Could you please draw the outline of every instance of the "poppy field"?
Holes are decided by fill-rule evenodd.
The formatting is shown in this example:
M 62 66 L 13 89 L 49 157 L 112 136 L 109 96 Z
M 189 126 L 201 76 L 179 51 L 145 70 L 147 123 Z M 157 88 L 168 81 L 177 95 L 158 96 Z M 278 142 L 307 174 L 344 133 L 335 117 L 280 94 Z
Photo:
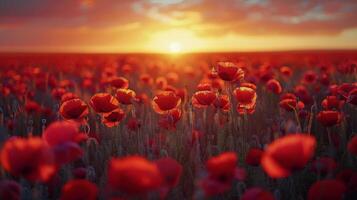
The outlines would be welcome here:
M 357 200 L 357 51 L 300 51 L 264 53 L 198 53 L 174 55 L 148 54 L 0 54 L 0 199 L 6 200 L 29 199 L 91 200 L 102 199 L 198 199 L 283 200 Z

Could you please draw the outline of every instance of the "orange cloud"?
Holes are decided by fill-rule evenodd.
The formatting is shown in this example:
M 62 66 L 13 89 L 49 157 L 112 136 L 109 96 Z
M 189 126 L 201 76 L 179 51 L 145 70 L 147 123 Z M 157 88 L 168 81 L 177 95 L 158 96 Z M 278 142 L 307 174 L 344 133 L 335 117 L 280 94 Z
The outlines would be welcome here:
M 4 1 L 0 3 L 0 50 L 28 50 L 35 49 L 43 51 L 49 50 L 70 51 L 97 51 L 165 51 L 170 42 L 180 42 L 186 51 L 245 50 L 244 45 L 250 48 L 249 43 L 258 50 L 263 48 L 258 44 L 273 44 L 280 38 L 287 41 L 288 46 L 273 45 L 272 49 L 277 48 L 293 49 L 298 47 L 296 41 L 309 41 L 311 48 L 342 48 L 346 39 L 350 40 L 347 48 L 357 48 L 357 40 L 350 36 L 357 28 L 357 8 L 357 4 L 354 0 L 345 1 L 333 0 L 329 1 L 315 0 L 307 1 L 285 0 L 227 0 L 223 1 L 209 0 L 118 0 L 65 0 L 61 1 L 51 0 L 37 0 L 15 1 Z M 228 43 L 226 48 L 218 46 L 220 40 Z M 263 39 L 268 41 L 259 43 Z M 197 46 L 190 47 L 191 43 Z

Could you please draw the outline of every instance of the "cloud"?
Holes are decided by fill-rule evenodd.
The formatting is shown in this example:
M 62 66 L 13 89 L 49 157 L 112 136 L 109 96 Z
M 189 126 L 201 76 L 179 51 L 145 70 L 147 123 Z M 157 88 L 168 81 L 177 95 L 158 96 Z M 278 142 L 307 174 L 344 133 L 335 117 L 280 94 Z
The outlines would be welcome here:
M 342 36 L 344 32 L 357 29 L 357 3 L 353 0 L 340 1 L 336 0 L 325 1 L 321 0 L 227 0 L 221 1 L 211 0 L 80 0 L 1 0 L 0 5 L 0 46 L 15 47 L 28 46 L 47 47 L 60 46 L 65 48 L 66 46 L 77 47 L 100 46 L 104 48 L 114 44 L 120 44 L 124 48 L 140 49 L 140 45 L 148 47 L 152 43 L 143 44 L 147 40 L 158 40 L 158 35 L 162 33 L 171 33 L 175 30 L 182 30 L 193 38 L 199 38 L 201 45 L 204 40 L 212 41 L 218 38 L 225 38 L 234 36 L 245 37 L 305 37 L 326 36 L 330 38 Z
M 240 1 L 228 0 L 224 1 L 206 0 L 206 1 L 188 6 L 177 7 L 173 5 L 169 5 L 165 7 L 156 8 L 156 12 L 163 16 L 174 18 L 173 12 L 189 13 L 190 12 L 199 13 L 201 22 L 200 20 L 196 25 L 216 24 L 220 26 L 211 26 L 218 28 L 211 30 L 211 33 L 223 34 L 232 32 L 245 35 L 268 34 L 296 35 L 303 34 L 323 34 L 321 35 L 338 34 L 345 30 L 357 27 L 357 21 L 350 19 L 357 18 L 357 3 L 354 1 L 297 1 L 286 0 L 282 1 L 277 0 L 273 1 L 263 0 Z

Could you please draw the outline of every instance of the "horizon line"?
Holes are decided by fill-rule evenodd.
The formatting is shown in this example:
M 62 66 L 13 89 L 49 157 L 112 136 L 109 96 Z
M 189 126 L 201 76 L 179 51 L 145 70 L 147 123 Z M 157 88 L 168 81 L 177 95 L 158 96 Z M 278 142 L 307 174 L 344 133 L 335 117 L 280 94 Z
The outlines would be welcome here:
M 318 49 L 280 49 L 272 50 L 274 49 L 266 50 L 254 50 L 220 51 L 199 51 L 185 52 L 175 53 L 167 52 L 163 52 L 135 51 L 107 51 L 109 52 L 101 51 L 96 52 L 94 51 L 4 51 L 0 50 L 0 54 L 135 54 L 168 55 L 176 55 L 199 54 L 218 54 L 241 53 L 267 53 L 296 52 L 335 52 L 333 51 L 340 52 L 352 52 L 357 51 L 357 48 L 338 48 L 324 49 L 320 49 L 316 48 Z

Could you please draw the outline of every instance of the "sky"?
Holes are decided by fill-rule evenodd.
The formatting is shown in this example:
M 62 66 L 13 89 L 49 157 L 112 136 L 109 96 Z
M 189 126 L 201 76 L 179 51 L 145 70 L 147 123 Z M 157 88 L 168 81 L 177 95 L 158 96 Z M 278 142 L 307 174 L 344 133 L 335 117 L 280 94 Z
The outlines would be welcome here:
M 205 0 L 0 0 L 0 51 L 35 52 L 158 52 L 162 53 L 171 52 L 211 52 L 234 51 L 269 51 L 313 49 L 357 49 L 357 0 Z

